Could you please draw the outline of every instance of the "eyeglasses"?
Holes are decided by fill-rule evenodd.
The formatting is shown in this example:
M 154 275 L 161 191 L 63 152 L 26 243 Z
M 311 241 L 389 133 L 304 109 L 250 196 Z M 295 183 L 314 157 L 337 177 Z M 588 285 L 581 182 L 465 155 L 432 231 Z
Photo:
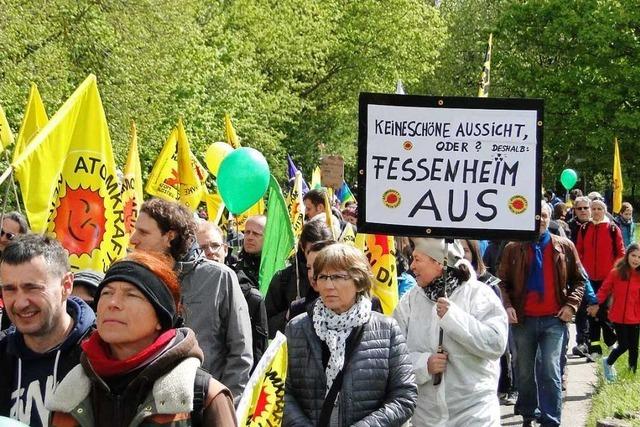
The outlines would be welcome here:
M 16 235 L 15 233 L 7 232 L 2 229 L 0 229 L 0 237 L 2 237 L 6 236 L 7 239 L 11 241 L 12 240 L 16 237 Z
M 575 207 L 575 210 L 587 210 L 590 208 L 587 206 L 583 206 L 585 207 Z
M 201 244 L 200 249 L 204 251 L 210 250 L 215 252 L 216 251 L 217 251 L 222 247 L 227 245 L 223 244 L 213 242 L 208 244 L 202 245 Z
M 347 274 L 334 274 L 328 275 L 324 274 L 320 274 L 316 276 L 316 281 L 320 283 L 325 283 L 330 280 L 333 283 L 344 283 L 351 279 L 351 276 Z

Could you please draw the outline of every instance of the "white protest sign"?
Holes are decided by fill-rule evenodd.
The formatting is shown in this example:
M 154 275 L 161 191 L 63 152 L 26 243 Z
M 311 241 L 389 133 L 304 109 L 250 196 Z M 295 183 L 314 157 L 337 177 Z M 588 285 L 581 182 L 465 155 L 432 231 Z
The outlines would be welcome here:
M 476 98 L 430 97 L 362 94 L 360 101 L 359 180 L 361 222 L 358 226 L 364 231 L 385 231 L 390 234 L 423 235 L 454 237 L 531 239 L 537 233 L 540 198 L 540 181 L 542 146 L 542 101 Z

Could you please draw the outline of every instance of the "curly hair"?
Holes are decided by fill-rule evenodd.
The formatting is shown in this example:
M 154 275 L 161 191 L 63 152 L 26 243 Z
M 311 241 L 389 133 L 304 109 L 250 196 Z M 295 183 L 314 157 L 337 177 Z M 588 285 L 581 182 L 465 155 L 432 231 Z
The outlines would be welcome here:
M 157 224 L 162 233 L 164 234 L 170 231 L 175 231 L 175 236 L 170 242 L 170 254 L 176 260 L 180 260 L 188 251 L 195 240 L 196 224 L 195 220 L 192 215 L 186 207 L 175 202 L 166 201 L 158 198 L 154 198 L 144 202 L 141 207 L 140 211 L 150 216 Z

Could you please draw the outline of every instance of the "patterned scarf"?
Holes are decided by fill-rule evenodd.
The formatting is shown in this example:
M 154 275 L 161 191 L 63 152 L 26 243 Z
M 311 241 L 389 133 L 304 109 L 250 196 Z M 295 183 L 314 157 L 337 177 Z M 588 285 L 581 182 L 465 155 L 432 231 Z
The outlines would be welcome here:
M 325 371 L 327 379 L 326 391 L 327 394 L 337 375 L 343 367 L 344 363 L 346 341 L 353 329 L 368 322 L 371 315 L 371 300 L 361 295 L 357 299 L 355 304 L 347 311 L 341 314 L 337 314 L 325 306 L 320 297 L 316 302 L 313 311 L 313 323 L 315 331 L 319 338 L 327 344 L 330 352 L 330 356 L 327 367 Z
M 452 274 L 448 273 L 447 278 L 446 287 L 443 275 L 437 278 L 430 284 L 423 288 L 424 292 L 431 301 L 436 302 L 438 298 L 439 298 L 445 295 L 445 289 L 446 291 L 446 295 L 451 295 L 456 289 L 462 285 L 459 279 Z

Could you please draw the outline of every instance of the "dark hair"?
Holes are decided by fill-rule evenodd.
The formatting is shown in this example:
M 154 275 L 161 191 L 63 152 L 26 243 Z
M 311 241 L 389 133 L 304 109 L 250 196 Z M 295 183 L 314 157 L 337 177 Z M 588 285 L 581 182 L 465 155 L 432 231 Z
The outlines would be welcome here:
M 10 265 L 20 265 L 29 262 L 33 259 L 42 256 L 49 267 L 48 271 L 60 277 L 71 271 L 67 253 L 59 241 L 51 237 L 37 234 L 25 234 L 18 236 L 6 246 L 3 252 L 1 262 Z
M 300 237 L 300 244 L 303 250 L 307 243 L 312 243 L 323 240 L 328 240 L 333 238 L 332 231 L 328 227 L 325 221 L 315 220 L 317 221 L 310 221 L 305 224 L 302 229 Z
M 484 274 L 486 271 L 486 267 L 483 261 L 482 257 L 480 253 L 480 248 L 479 244 L 477 240 L 464 239 L 464 240 L 469 248 L 472 257 L 471 264 L 475 269 L 477 274 L 480 275 Z
M 624 257 L 618 260 L 614 266 L 619 276 L 623 280 L 628 280 L 629 278 L 631 268 L 629 264 L 629 256 L 632 251 L 640 250 L 640 244 L 636 243 L 630 243 L 626 249 Z
M 178 203 L 166 201 L 158 198 L 153 198 L 143 203 L 140 210 L 155 220 L 162 233 L 165 234 L 170 231 L 175 231 L 175 236 L 170 242 L 170 254 L 176 260 L 181 259 L 187 252 L 192 244 L 195 240 L 195 235 L 196 225 L 195 220 L 189 210 L 184 206 Z
M 584 196 L 583 195 L 582 189 L 576 188 L 570 191 L 570 198 L 571 200 L 575 200 L 578 197 Z
M 561 203 L 556 204 L 553 209 L 553 216 L 552 214 L 553 219 L 564 219 L 564 218 L 566 214 L 567 208 L 566 204 L 561 202 Z
M 310 200 L 314 206 L 321 205 L 325 206 L 325 201 L 326 189 L 322 188 L 314 189 L 310 190 L 303 196 L 303 200 Z
M 449 267 L 447 273 L 453 276 L 462 282 L 467 281 L 471 278 L 471 273 L 467 264 L 461 262 L 458 266 L 454 267 Z
M 325 240 L 317 241 L 312 243 L 309 249 L 309 252 L 318 252 L 320 251 L 326 247 L 334 244 L 337 243 L 335 240 L 329 239 L 330 240 Z
M 629 209 L 633 209 L 633 206 L 628 202 L 623 202 L 621 205 L 621 210 L 620 208 L 619 214 L 621 215 L 626 211 Z
M 25 217 L 20 213 L 16 211 L 13 211 L 2 214 L 2 219 L 10 219 L 19 224 L 19 230 L 20 234 L 24 234 L 29 232 L 29 226 L 27 221 Z

